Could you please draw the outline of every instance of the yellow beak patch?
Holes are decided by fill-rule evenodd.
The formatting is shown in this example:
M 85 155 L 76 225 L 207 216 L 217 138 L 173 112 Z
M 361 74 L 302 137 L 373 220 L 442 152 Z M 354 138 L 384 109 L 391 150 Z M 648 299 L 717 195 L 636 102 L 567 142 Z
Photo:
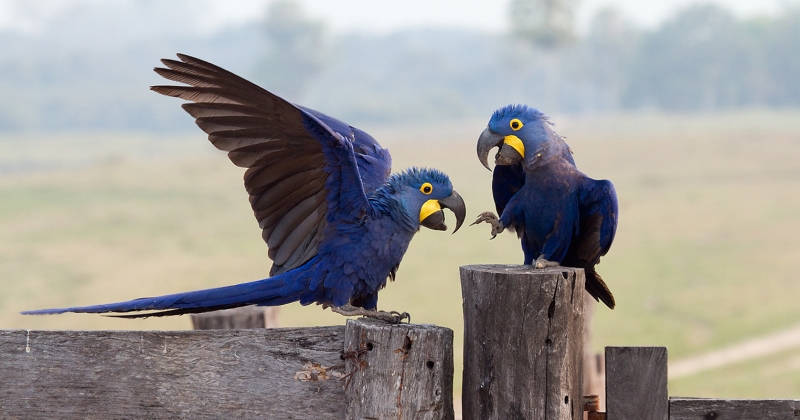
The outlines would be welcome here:
M 424 203 L 420 211 L 419 218 L 420 222 L 424 220 L 429 216 L 434 213 L 441 210 L 440 203 L 435 199 L 430 199 Z
M 512 147 L 523 157 L 525 156 L 524 151 L 524 145 L 518 137 L 514 135 L 509 135 L 504 137 L 504 143 Z

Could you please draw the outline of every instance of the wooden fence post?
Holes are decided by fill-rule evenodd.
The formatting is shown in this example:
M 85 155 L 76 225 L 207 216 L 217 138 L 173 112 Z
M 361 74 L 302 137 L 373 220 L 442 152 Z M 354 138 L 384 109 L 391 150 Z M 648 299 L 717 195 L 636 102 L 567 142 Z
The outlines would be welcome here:
M 395 419 L 454 420 L 453 399 L 453 330 L 432 325 L 404 324 L 392 325 L 384 322 L 363 318 L 347 321 L 343 356 L 347 373 L 352 375 L 346 383 L 345 394 L 347 402 L 346 419 L 372 419 L 391 420 Z
M 191 319 L 194 330 L 231 329 L 278 328 L 278 307 L 246 306 L 244 307 L 229 309 L 197 314 L 191 314 Z
M 583 299 L 585 278 L 583 270 L 564 267 L 535 269 L 530 266 L 500 265 L 475 265 L 461 267 L 461 277 L 465 328 L 464 347 L 464 372 L 462 394 L 463 420 L 510 419 L 577 420 L 583 418 L 582 374 L 584 305 Z
M 667 347 L 606 347 L 606 411 L 608 420 L 669 420 L 669 403 L 667 385 Z

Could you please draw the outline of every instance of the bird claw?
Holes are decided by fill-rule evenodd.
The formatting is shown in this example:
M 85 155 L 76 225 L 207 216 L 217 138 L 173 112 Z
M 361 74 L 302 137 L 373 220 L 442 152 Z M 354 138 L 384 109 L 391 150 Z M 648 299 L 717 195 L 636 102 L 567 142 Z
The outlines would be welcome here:
M 392 322 L 398 324 L 402 323 L 403 319 L 408 321 L 406 322 L 410 324 L 411 320 L 411 315 L 407 312 L 402 312 L 402 313 L 395 311 L 390 311 L 389 314 L 393 315 L 395 318 L 396 322 Z
M 539 257 L 534 263 L 534 267 L 538 269 L 549 267 L 555 267 L 560 265 L 559 262 L 551 261 L 545 259 L 541 257 Z
M 492 212 L 487 211 L 480 214 L 476 220 L 470 226 L 484 222 L 491 224 L 492 228 L 492 237 L 489 239 L 493 239 L 500 233 L 504 230 L 503 226 L 496 215 Z
M 348 304 L 340 307 L 330 306 L 332 312 L 338 313 L 345 316 L 361 316 L 369 318 L 381 320 L 391 324 L 400 324 L 403 320 L 407 320 L 410 324 L 411 316 L 406 312 L 401 313 L 396 311 L 387 312 L 383 311 L 369 310 L 362 308 L 353 306 Z

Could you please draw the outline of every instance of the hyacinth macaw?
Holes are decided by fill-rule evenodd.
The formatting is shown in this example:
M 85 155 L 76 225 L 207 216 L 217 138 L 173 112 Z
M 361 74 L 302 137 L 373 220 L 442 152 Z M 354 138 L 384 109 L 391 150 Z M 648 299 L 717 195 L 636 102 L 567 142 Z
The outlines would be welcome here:
M 422 227 L 445 231 L 443 208 L 449 208 L 456 216 L 455 232 L 461 225 L 466 214 L 465 204 L 445 174 L 435 169 L 412 168 L 390 176 L 391 154 L 365 132 L 316 111 L 292 104 L 252 83 L 210 63 L 179 53 L 179 60 L 162 59 L 165 68 L 155 68 L 158 75 L 189 86 L 155 86 L 150 89 L 161 94 L 191 101 L 182 105 L 218 149 L 226 151 L 234 164 L 246 168 L 244 183 L 273 263 L 269 278 L 235 285 L 101 305 L 29 311 L 24 314 L 150 312 L 121 316 L 131 318 L 205 312 L 248 305 L 273 306 L 298 301 L 302 304 L 319 303 L 345 315 L 367 315 L 398 322 L 397 316 L 376 312 L 378 293 L 395 274 L 413 236 Z
M 492 238 L 507 228 L 515 231 L 520 238 L 524 255 L 524 264 L 540 268 L 560 265 L 585 269 L 586 290 L 594 297 L 613 309 L 615 305 L 613 295 L 595 269 L 601 256 L 607 253 L 613 241 L 617 224 L 618 207 L 615 189 L 610 181 L 591 179 L 577 169 L 570 148 L 562 138 L 554 132 L 547 117 L 539 111 L 525 105 L 509 105 L 494 112 L 486 128 L 479 137 L 477 148 L 479 160 L 489 170 L 488 155 L 491 148 L 498 147 L 493 174 L 492 190 L 498 216 L 491 212 L 483 212 L 473 224 L 487 222 L 492 225 Z

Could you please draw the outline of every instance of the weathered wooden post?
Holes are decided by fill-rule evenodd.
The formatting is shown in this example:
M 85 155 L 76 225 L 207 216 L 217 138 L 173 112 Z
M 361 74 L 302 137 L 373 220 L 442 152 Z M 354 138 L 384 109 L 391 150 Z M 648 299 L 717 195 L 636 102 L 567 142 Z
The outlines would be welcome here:
M 465 328 L 464 347 L 464 372 L 462 394 L 464 420 L 508 419 L 577 420 L 583 418 L 582 374 L 584 305 L 583 297 L 585 277 L 583 270 L 563 267 L 535 269 L 530 266 L 502 265 L 474 265 L 461 267 L 461 277 Z
M 384 322 L 361 318 L 356 320 L 348 320 L 345 335 L 344 356 L 346 369 L 350 377 L 345 390 L 347 405 L 346 419 L 372 419 L 391 420 L 395 419 L 446 420 L 454 419 L 452 391 L 453 369 L 453 331 L 447 328 L 431 325 L 407 324 L 391 325 Z
M 606 369 L 606 411 L 608 420 L 668 420 L 670 416 L 668 393 L 668 386 L 667 366 L 668 352 L 666 347 L 606 347 L 605 353 Z
M 244 307 L 229 309 L 197 314 L 191 314 L 191 319 L 194 330 L 230 329 L 278 328 L 278 307 L 272 307 L 246 306 Z
M 0 419 L 21 419 L 57 418 L 66 420 L 92 418 L 203 419 L 251 418 L 312 420 L 371 419 L 391 420 L 398 419 L 452 420 L 453 333 L 450 329 L 429 325 L 392 325 L 379 321 L 359 319 L 348 321 L 346 326 L 195 331 L 46 331 L 0 330 Z

